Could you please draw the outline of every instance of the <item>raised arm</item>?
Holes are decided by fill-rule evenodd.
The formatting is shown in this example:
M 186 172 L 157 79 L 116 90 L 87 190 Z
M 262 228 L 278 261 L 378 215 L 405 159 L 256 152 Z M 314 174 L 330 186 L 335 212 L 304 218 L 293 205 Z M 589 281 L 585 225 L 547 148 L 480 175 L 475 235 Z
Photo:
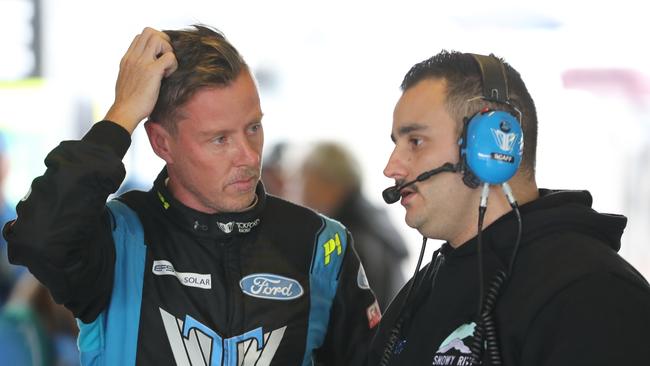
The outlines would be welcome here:
M 150 114 L 156 102 L 162 78 L 174 71 L 177 64 L 167 35 L 147 27 L 140 35 L 136 36 L 121 62 L 116 88 L 115 100 L 104 121 L 95 124 L 80 141 L 64 141 L 45 158 L 46 172 L 34 180 L 27 195 L 17 206 L 17 219 L 6 224 L 3 233 L 8 242 L 9 259 L 12 263 L 27 266 L 40 282 L 47 286 L 57 302 L 65 304 L 76 316 L 85 322 L 93 321 L 110 300 L 114 270 L 114 249 L 111 232 L 113 224 L 105 204 L 109 195 L 118 189 L 125 176 L 122 160 L 130 144 L 130 135 L 140 122 Z

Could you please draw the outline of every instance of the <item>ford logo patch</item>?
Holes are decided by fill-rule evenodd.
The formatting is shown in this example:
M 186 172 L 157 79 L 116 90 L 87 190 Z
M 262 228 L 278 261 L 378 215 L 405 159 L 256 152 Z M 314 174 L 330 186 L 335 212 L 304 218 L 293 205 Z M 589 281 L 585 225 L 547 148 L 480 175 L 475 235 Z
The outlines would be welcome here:
M 273 274 L 263 273 L 261 274 L 251 274 L 241 279 L 239 283 L 241 288 L 244 293 L 250 296 L 259 298 L 275 300 L 290 300 L 295 299 L 303 295 L 303 289 L 297 280 Z

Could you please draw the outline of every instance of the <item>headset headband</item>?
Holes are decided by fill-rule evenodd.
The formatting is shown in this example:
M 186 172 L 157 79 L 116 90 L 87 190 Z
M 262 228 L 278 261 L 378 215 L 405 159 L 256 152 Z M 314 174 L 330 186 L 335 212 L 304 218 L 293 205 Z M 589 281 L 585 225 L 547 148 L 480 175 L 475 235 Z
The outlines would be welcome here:
M 505 72 L 505 68 L 502 62 L 494 56 L 487 56 L 475 54 L 471 54 L 477 62 L 482 76 L 483 94 L 484 98 L 490 101 L 504 103 L 508 103 L 509 98 L 506 73 Z

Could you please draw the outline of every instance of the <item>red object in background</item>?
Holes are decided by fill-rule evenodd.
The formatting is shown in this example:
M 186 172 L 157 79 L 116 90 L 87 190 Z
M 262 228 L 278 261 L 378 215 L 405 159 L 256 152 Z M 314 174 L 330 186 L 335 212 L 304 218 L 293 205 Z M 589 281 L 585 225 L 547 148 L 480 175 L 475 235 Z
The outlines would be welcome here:
M 564 87 L 570 89 L 579 89 L 591 91 L 597 94 L 610 95 L 618 95 L 637 103 L 644 104 L 650 92 L 650 77 L 637 70 L 631 69 L 613 69 L 572 69 L 565 71 L 562 75 L 562 79 Z

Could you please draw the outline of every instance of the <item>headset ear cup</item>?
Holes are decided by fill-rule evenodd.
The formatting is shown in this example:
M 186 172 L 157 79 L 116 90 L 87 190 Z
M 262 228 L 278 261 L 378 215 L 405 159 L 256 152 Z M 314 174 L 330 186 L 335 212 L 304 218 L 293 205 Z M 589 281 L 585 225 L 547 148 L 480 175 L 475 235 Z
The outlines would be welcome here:
M 485 110 L 471 117 L 465 128 L 463 155 L 464 170 L 474 175 L 479 185 L 482 181 L 491 184 L 500 184 L 506 182 L 515 175 L 520 164 L 523 151 L 523 133 L 519 122 L 516 117 L 508 112 L 499 110 Z M 471 177 L 463 178 L 467 185 L 473 184 Z

